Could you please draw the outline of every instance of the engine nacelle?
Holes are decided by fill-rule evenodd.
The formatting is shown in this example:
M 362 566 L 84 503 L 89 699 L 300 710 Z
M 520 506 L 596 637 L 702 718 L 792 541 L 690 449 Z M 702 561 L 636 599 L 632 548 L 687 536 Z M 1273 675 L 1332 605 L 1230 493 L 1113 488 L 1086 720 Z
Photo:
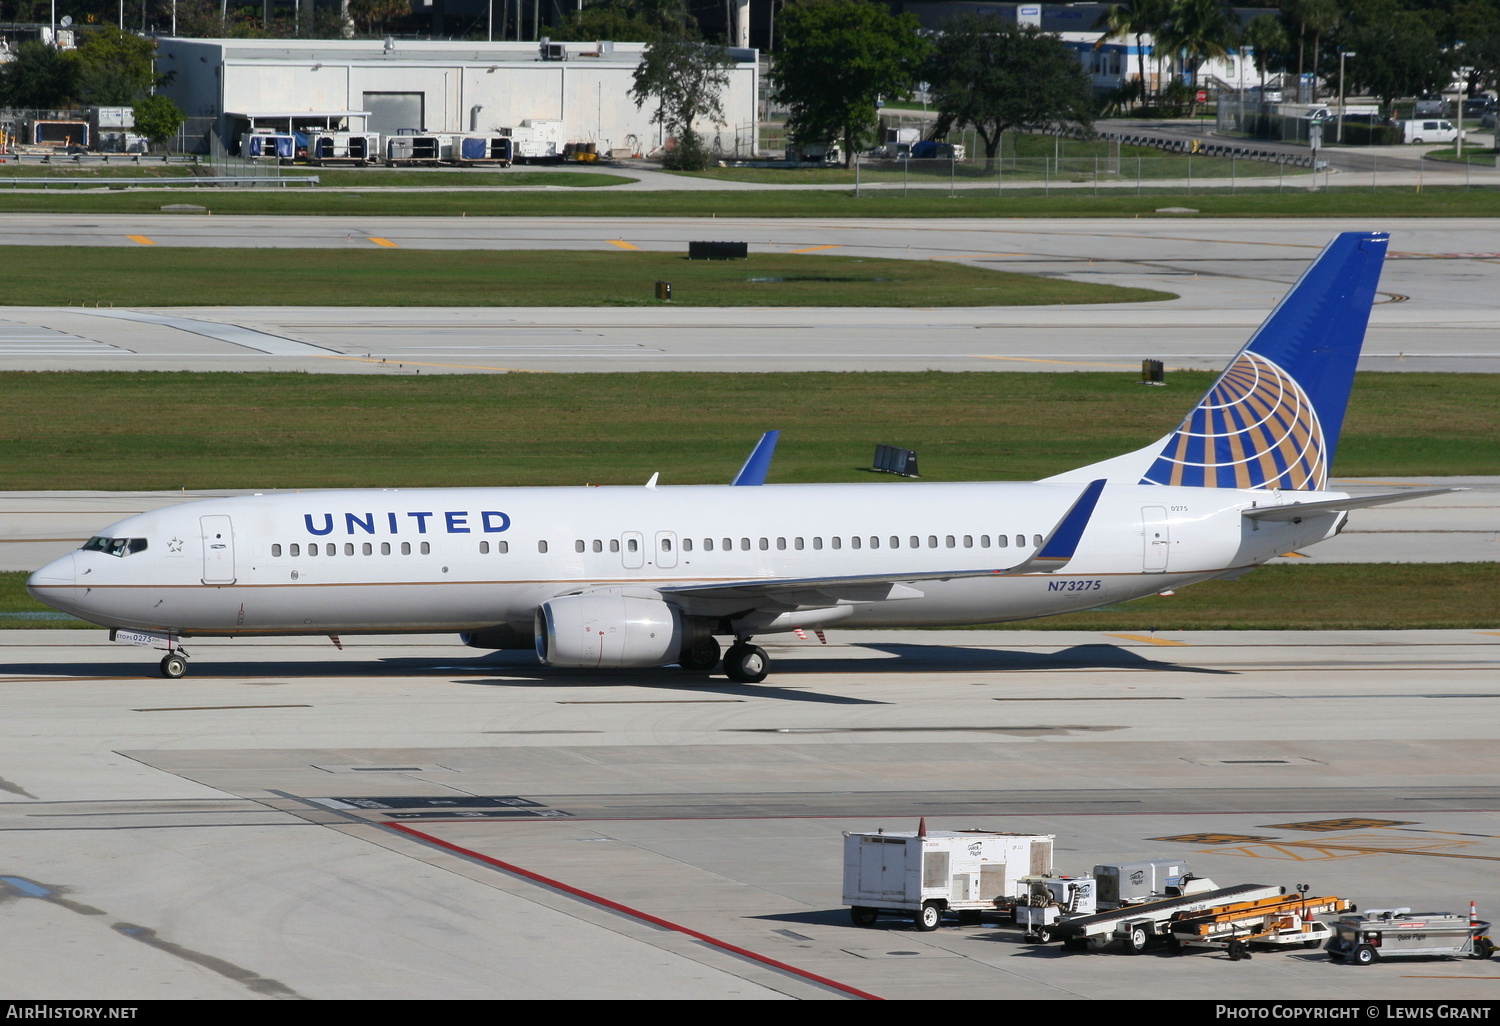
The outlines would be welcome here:
M 660 599 L 608 593 L 558 597 L 540 605 L 535 620 L 535 645 L 538 656 L 544 665 L 563 667 L 613 668 L 660 666 L 677 661 L 684 640 L 681 611 Z

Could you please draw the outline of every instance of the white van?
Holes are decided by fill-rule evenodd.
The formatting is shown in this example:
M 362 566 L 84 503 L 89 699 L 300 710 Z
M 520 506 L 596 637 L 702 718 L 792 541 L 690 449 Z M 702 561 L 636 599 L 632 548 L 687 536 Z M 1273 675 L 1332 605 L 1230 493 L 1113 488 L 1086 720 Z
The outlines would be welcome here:
M 1401 122 L 1404 134 L 1404 142 L 1408 144 L 1424 144 L 1452 142 L 1457 138 L 1457 129 L 1450 121 L 1439 119 L 1424 119 Z

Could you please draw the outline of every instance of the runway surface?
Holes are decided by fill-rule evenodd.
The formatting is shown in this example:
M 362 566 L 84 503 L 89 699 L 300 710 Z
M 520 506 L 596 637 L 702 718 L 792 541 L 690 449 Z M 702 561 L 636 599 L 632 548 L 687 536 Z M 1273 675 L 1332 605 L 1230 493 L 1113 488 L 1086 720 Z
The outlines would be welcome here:
M 1148 857 L 1176 857 L 1220 883 L 1301 884 L 1372 907 L 1494 910 L 1500 829 L 1497 632 L 1103 634 L 830 631 L 826 648 L 811 640 L 770 646 L 779 670 L 759 687 L 668 669 L 597 676 L 541 669 L 524 656 L 484 656 L 446 639 L 350 638 L 341 653 L 323 640 L 200 642 L 188 679 L 155 679 L 151 652 L 107 644 L 101 632 L 13 632 L 3 635 L 5 715 L 0 721 L 0 890 L 9 925 L 0 935 L 5 997 L 143 998 L 1141 998 L 1494 999 L 1495 962 L 1427 961 L 1349 968 L 1299 948 L 1232 963 L 1220 953 L 1075 954 L 1032 944 L 999 919 L 920 934 L 897 918 L 859 929 L 840 902 L 842 831 L 977 828 L 1055 834 L 1059 872 Z
M 738 371 L 803 370 L 1139 370 L 1141 359 L 1162 359 L 1169 367 L 1220 368 L 1334 234 L 1343 230 L 1390 229 L 1393 241 L 1360 368 L 1490 373 L 1500 369 L 1500 251 L 1488 222 L 1474 219 L 1387 220 L 1379 224 L 1332 219 L 1244 220 L 900 220 L 277 218 L 174 216 L 0 215 L 0 245 L 58 245 L 355 248 L 685 250 L 692 239 L 747 241 L 752 252 L 801 252 L 959 261 L 996 269 L 1166 290 L 1181 297 L 1170 302 L 1079 307 L 982 307 L 931 309 L 839 308 L 389 308 L 375 307 L 96 309 L 81 283 L 78 307 L 0 307 L 0 369 L 272 369 L 379 374 L 665 370 Z M 642 281 L 642 300 L 649 301 L 654 283 Z

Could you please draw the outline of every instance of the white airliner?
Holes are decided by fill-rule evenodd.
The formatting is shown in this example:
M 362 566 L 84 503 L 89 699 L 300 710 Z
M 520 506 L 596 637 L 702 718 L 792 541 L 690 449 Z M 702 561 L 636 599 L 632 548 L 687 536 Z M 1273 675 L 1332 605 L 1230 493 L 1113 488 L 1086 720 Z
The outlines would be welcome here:
M 1345 233 L 1332 240 L 1177 429 L 1144 449 L 1034 483 L 759 485 L 774 437 L 765 439 L 730 486 L 489 488 L 341 490 L 247 496 L 186 503 L 126 518 L 31 575 L 27 591 L 49 605 L 110 629 L 113 639 L 167 650 L 160 671 L 173 679 L 186 672 L 182 639 L 203 636 L 458 632 L 469 645 L 490 649 L 531 648 L 548 666 L 599 669 L 675 665 L 702 672 L 720 662 L 720 636 L 734 639 L 721 661 L 729 679 L 749 684 L 766 678 L 770 662 L 754 637 L 821 626 L 882 627 L 977 624 L 1078 611 L 1244 572 L 1271 558 L 1337 534 L 1351 510 L 1448 489 L 1353 497 L 1324 490 L 1388 240 L 1385 233 Z

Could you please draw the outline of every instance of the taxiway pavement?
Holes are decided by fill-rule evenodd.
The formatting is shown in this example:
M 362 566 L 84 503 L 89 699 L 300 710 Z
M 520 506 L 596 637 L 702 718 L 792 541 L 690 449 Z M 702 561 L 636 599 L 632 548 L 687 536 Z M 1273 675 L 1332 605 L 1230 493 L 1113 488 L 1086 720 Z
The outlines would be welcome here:
M 81 282 L 77 306 L 0 308 L 0 369 L 231 370 L 243 369 L 386 374 L 506 372 L 878 370 L 1139 370 L 1142 359 L 1161 359 L 1170 367 L 1222 368 L 1334 233 L 1345 230 L 1390 229 L 1393 239 L 1360 368 L 1493 373 L 1500 365 L 1500 252 L 1488 222 L 1474 219 L 1286 220 L 1060 219 L 901 219 L 257 218 L 253 217 L 0 215 L 0 245 L 190 246 L 209 247 L 378 248 L 501 249 L 685 250 L 692 239 L 747 241 L 751 252 L 804 252 L 959 261 L 1002 270 L 1165 290 L 1180 297 L 1167 302 L 1076 307 L 986 307 L 980 294 L 965 308 L 713 308 L 658 305 L 635 308 L 389 308 L 367 305 L 374 297 L 350 296 L 350 306 L 101 309 Z M 650 301 L 655 281 L 642 280 L 642 301 Z
M 899 919 L 856 928 L 841 901 L 842 831 L 977 828 L 1055 834 L 1057 870 L 1075 873 L 1111 861 L 1173 856 L 1220 883 L 1302 884 L 1370 907 L 1499 908 L 1500 808 L 1495 632 L 1203 632 L 1145 636 L 1039 632 L 828 632 L 828 646 L 791 639 L 769 646 L 777 670 L 758 687 L 668 669 L 596 675 L 542 669 L 522 654 L 480 655 L 447 639 L 268 640 L 199 642 L 189 678 L 156 679 L 151 652 L 108 644 L 102 632 L 21 632 L 3 634 L 5 715 L 0 721 L 0 895 L 9 925 L 0 934 L 0 995 L 9 998 L 654 998 L 791 999 L 910 998 L 1494 999 L 1497 963 L 1462 960 L 1346 967 L 1299 948 L 1232 963 L 1220 953 L 1074 954 L 1030 943 L 998 919 L 921 934 Z

